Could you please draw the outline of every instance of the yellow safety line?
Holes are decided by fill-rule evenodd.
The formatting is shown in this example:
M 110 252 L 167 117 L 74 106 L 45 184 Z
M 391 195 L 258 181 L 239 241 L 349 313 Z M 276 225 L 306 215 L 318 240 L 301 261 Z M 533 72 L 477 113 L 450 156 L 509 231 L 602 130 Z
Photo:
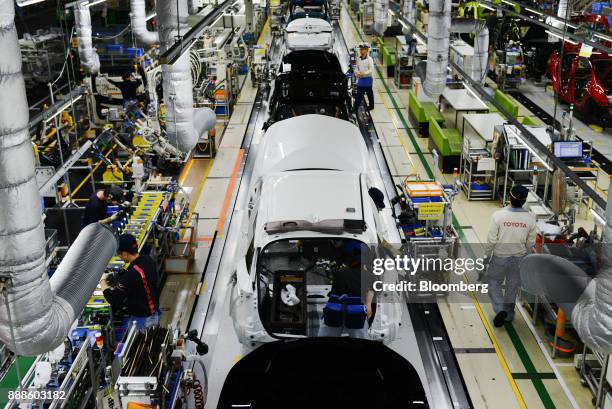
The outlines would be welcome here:
M 405 152 L 407 157 L 411 164 L 413 173 L 416 173 L 417 169 L 411 157 L 409 150 L 409 148 L 401 134 L 400 134 L 398 126 L 394 120 L 393 115 L 390 108 L 378 86 L 375 86 L 380 99 L 383 101 L 383 104 L 394 126 L 396 134 Z M 379 79 L 382 81 L 385 79 Z M 408 130 L 405 131 L 408 132 Z
M 75 195 L 89 179 L 92 174 L 100 167 L 103 162 L 101 159 L 95 166 L 92 170 L 82 181 L 71 193 L 71 195 Z M 111 148 L 104 156 L 106 159 L 110 155 L 116 146 L 117 145 L 113 145 Z
M 182 186 L 184 181 L 190 170 L 194 160 L 192 156 L 187 163 L 185 167 L 182 171 L 179 177 L 178 182 L 180 186 Z
M 269 29 L 269 27 L 270 17 L 268 17 L 265 23 L 258 39 L 257 44 L 259 46 L 263 44 L 265 40 L 265 34 Z
M 514 393 L 519 405 L 523 409 L 527 409 L 527 406 L 515 380 L 512 375 L 506 360 L 498 344 L 491 328 L 478 301 L 472 292 L 471 294 L 472 302 L 476 309 L 493 345 L 501 365 Z

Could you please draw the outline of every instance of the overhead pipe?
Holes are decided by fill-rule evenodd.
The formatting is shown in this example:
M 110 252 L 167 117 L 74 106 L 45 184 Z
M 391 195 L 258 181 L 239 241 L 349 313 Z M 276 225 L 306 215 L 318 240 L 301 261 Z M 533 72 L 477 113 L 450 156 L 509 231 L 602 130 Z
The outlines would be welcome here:
M 450 0 L 437 0 L 430 3 L 430 14 L 428 26 L 427 48 L 428 52 L 426 64 L 417 66 L 416 73 L 424 81 L 423 89 L 428 96 L 436 98 L 441 95 L 446 85 L 446 81 L 448 65 L 448 57 L 450 46 L 450 33 L 475 33 L 474 50 L 474 57 L 472 61 L 472 71 L 471 78 L 481 84 L 486 78 L 488 66 L 489 31 L 485 22 L 473 19 L 450 19 Z
M 425 73 L 424 77 L 423 88 L 424 92 L 429 96 L 433 98 L 439 97 L 442 93 L 446 85 L 448 63 L 450 43 L 451 13 L 451 0 L 433 0 L 429 2 L 428 30 L 427 39 L 427 57 L 425 69 L 417 73 Z
M 196 145 L 198 136 L 194 130 L 193 88 L 191 75 L 190 54 L 186 51 L 172 65 L 166 64 L 162 65 L 164 103 L 166 108 L 166 135 L 171 144 L 184 153 L 190 152 Z M 178 37 L 186 34 L 189 29 L 188 22 L 188 0 L 157 1 L 156 6 L 161 50 L 162 54 L 174 45 Z
M 199 9 L 197 5 L 196 4 L 195 0 L 188 0 L 188 11 L 190 15 L 195 15 L 198 13 Z
M 144 44 L 150 45 L 159 43 L 159 34 L 155 31 L 149 31 L 147 28 L 147 20 L 145 0 L 131 0 L 130 3 L 131 10 L 130 15 L 132 31 L 137 39 Z
M 75 17 L 75 23 L 78 39 L 78 52 L 81 64 L 89 74 L 98 74 L 100 67 L 99 57 L 93 45 L 92 32 L 91 17 L 89 7 L 87 3 L 78 3 L 75 7 L 74 11 Z
M 402 10 L 402 14 L 409 23 L 413 25 L 415 24 L 415 9 L 414 0 L 404 0 L 403 3 Z
M 68 251 L 52 278 L 48 279 L 45 261 L 45 235 L 41 216 L 40 199 L 35 173 L 35 162 L 28 131 L 28 106 L 24 81 L 21 70 L 22 62 L 17 33 L 14 22 L 14 0 L 0 0 L 0 48 L 4 54 L 0 61 L 0 210 L 0 316 L 0 340 L 16 353 L 22 355 L 35 355 L 49 351 L 64 342 L 70 328 L 93 292 L 109 260 L 115 253 L 117 245 L 115 235 L 110 229 L 99 224 L 93 224 L 83 229 Z
M 486 77 L 488 68 L 489 31 L 485 21 L 482 21 L 474 19 L 452 19 L 451 24 L 451 32 L 456 33 L 475 33 L 474 46 L 474 57 L 472 61 L 472 74 L 471 78 L 475 81 L 482 83 Z
M 383 35 L 387 27 L 387 23 L 389 7 L 389 0 L 374 0 L 374 29 L 378 34 Z

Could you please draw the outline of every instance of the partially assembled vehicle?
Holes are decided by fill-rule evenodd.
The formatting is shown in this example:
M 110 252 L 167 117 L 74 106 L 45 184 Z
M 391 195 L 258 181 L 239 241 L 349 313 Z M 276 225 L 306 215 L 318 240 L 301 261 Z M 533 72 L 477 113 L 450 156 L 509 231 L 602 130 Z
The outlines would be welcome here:
M 270 117 L 268 124 L 305 114 L 318 114 L 330 116 L 342 119 L 348 119 L 350 110 L 351 98 L 349 87 L 349 79 L 342 69 L 341 65 L 336 55 L 328 51 L 308 49 L 290 52 L 284 56 L 277 72 L 270 101 Z
M 566 46 L 562 59 L 558 52 L 550 56 L 548 64 L 548 73 L 552 80 L 554 89 L 560 100 L 568 104 L 573 104 L 575 111 L 590 120 L 607 125 L 612 117 L 611 113 L 612 85 L 612 56 L 594 52 L 589 59 L 581 56 L 572 44 Z
M 245 345 L 254 345 L 280 338 L 302 338 L 318 336 L 329 294 L 341 265 L 344 280 L 360 283 L 377 250 L 373 246 L 384 239 L 390 243 L 399 243 L 399 236 L 387 197 L 384 207 L 371 196 L 371 189 L 377 189 L 382 199 L 382 179 L 371 164 L 366 145 L 359 129 L 350 122 L 322 115 L 304 115 L 270 125 L 259 147 L 248 196 L 248 217 L 244 216 L 242 248 L 237 249 L 236 275 L 231 298 L 231 314 L 238 339 Z M 399 329 L 402 312 L 399 302 L 390 300 L 398 294 L 385 294 L 385 303 L 373 296 L 376 305 L 368 332 L 370 339 L 388 342 L 394 341 Z M 384 272 L 382 279 L 396 280 L 396 272 Z
M 350 338 L 320 338 L 305 340 L 296 340 L 289 342 L 277 341 L 261 346 L 243 358 L 231 369 L 221 392 L 218 409 L 229 409 L 241 407 L 258 408 L 325 408 L 346 409 L 353 408 L 386 409 L 391 408 L 424 409 L 429 407 L 423 384 L 414 366 L 406 359 L 389 348 L 377 342 Z
M 331 22 L 329 15 L 329 6 L 327 0 L 291 0 L 289 4 L 289 15 L 288 22 L 307 17 L 321 19 Z

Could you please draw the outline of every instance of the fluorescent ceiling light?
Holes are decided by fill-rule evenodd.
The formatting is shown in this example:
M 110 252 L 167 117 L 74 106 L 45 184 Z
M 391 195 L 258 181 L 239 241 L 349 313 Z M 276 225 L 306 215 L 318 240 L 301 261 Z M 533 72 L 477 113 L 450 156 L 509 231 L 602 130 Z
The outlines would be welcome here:
M 473 89 L 466 83 L 465 84 L 466 88 L 471 95 L 480 102 L 484 105 L 486 105 Z
M 515 3 L 511 2 L 507 0 L 502 0 L 502 2 L 507 4 L 511 6 L 515 6 Z
M 598 33 L 594 33 L 595 36 L 601 39 L 608 41 L 612 41 L 612 37 L 608 36 Z
M 82 98 L 82 94 L 81 94 L 76 97 L 71 99 L 69 99 L 59 108 L 58 108 L 57 112 L 48 118 L 45 119 L 46 122 L 51 120 L 58 116 L 70 106 L 80 99 Z
M 597 221 L 604 226 L 607 224 L 604 218 L 603 218 L 592 208 L 591 207 L 590 212 Z
M 480 7 L 482 7 L 489 10 L 493 11 L 497 10 L 496 9 L 492 7 L 485 4 L 480 4 Z
M 24 7 L 35 4 L 45 1 L 46 0 L 26 0 L 22 1 L 17 1 L 17 6 L 22 7 Z
M 562 40 L 564 40 L 574 45 L 577 45 L 578 43 L 566 37 L 565 39 L 560 35 L 555 33 L 548 30 L 545 30 L 545 32 L 549 34 Z
M 541 12 L 527 7 L 525 7 L 525 11 L 526 10 L 532 13 L 542 16 L 545 15 Z

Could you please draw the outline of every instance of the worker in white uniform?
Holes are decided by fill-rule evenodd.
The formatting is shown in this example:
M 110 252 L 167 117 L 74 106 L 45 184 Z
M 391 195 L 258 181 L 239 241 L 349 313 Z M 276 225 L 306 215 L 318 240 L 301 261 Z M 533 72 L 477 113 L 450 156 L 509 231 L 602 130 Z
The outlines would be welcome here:
M 490 259 L 486 277 L 493 308 L 496 315 L 494 319 L 494 327 L 500 327 L 513 320 L 515 312 L 515 304 L 520 284 L 520 274 L 518 266 L 521 259 L 534 248 L 536 233 L 536 221 L 535 216 L 523 207 L 528 195 L 528 189 L 521 185 L 514 185 L 510 193 L 510 205 L 495 212 L 492 217 L 485 247 L 486 254 Z M 505 280 L 505 292 L 501 291 Z
M 364 94 L 367 94 L 368 102 L 368 110 L 374 110 L 373 79 L 374 63 L 369 53 L 369 46 L 366 42 L 359 45 L 359 56 L 356 61 L 355 74 L 357 81 L 357 91 L 354 103 L 354 111 L 357 112 L 364 99 Z

